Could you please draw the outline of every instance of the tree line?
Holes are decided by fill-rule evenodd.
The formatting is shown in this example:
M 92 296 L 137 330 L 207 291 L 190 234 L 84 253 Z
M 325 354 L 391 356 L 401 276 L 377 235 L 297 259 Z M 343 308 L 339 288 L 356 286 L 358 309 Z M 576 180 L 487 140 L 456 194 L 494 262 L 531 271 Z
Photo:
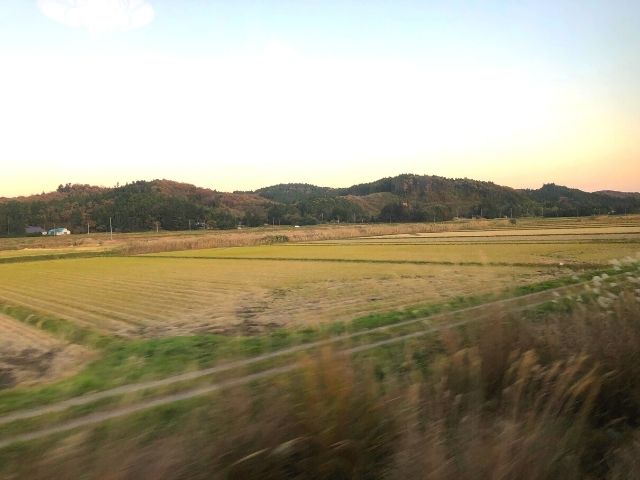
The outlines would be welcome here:
M 61 184 L 55 192 L 16 199 L 0 199 L 0 235 L 23 235 L 26 226 L 33 225 L 45 228 L 65 227 L 76 233 L 90 231 L 107 232 L 111 226 L 115 231 L 128 232 L 152 230 L 182 230 L 201 228 L 228 229 L 243 225 L 253 227 L 263 225 L 304 225 L 332 222 L 425 222 L 450 220 L 457 217 L 481 217 L 486 218 L 536 216 L 581 216 L 640 212 L 640 195 L 590 193 L 548 183 L 538 190 L 520 190 L 468 179 L 449 179 L 433 176 L 402 175 L 342 189 L 320 187 L 304 184 L 282 184 L 251 192 L 223 193 L 166 180 L 140 181 L 112 188 L 103 188 L 86 185 Z

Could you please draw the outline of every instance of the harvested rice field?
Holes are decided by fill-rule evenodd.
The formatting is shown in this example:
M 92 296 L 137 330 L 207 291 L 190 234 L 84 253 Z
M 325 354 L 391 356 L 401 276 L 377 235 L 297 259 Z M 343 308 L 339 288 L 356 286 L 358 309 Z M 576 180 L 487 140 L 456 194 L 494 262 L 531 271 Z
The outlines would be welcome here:
M 106 334 L 128 337 L 166 336 L 208 332 L 249 333 L 277 326 L 303 326 L 350 319 L 369 313 L 402 308 L 411 305 L 442 301 L 457 296 L 496 291 L 545 279 L 567 273 L 555 267 L 491 266 L 450 266 L 446 265 L 363 263 L 315 261 L 239 260 L 178 258 L 129 257 L 74 259 L 0 265 L 0 303 L 23 306 L 68 320 L 80 326 Z

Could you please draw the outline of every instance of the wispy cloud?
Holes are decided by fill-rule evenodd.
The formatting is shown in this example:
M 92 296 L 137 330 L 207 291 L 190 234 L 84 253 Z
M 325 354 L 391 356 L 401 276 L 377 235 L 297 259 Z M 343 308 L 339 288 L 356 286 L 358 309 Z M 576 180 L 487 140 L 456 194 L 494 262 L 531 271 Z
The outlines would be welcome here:
M 154 18 L 154 10 L 150 3 L 144 0 L 38 0 L 38 6 L 43 13 L 54 20 L 72 27 L 83 28 L 93 33 L 130 30 L 142 27 L 151 23 Z

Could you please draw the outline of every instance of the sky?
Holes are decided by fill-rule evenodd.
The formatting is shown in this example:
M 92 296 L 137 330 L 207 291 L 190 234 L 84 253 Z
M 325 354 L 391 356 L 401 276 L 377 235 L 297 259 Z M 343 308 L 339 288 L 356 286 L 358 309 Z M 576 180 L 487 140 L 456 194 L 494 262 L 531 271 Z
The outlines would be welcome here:
M 224 191 L 249 190 L 277 183 L 300 182 L 329 186 L 347 186 L 405 172 L 487 180 L 518 188 L 536 188 L 550 182 L 592 191 L 606 189 L 640 192 L 640 2 L 636 0 L 435 1 L 401 0 L 1 0 L 0 5 L 0 196 L 15 196 L 53 190 L 61 183 L 83 183 L 111 186 L 141 179 L 166 178 Z

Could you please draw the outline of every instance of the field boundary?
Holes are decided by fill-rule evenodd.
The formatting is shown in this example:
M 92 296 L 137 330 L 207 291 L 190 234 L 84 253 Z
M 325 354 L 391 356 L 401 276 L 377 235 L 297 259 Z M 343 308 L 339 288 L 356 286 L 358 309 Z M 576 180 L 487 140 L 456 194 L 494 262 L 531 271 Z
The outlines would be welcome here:
M 594 269 L 606 267 L 608 263 L 570 263 L 555 262 L 545 263 L 509 262 L 463 262 L 419 260 L 350 259 L 328 258 L 298 258 L 276 257 L 240 257 L 218 256 L 186 256 L 168 255 L 164 256 L 156 255 L 144 255 L 140 256 L 132 256 L 129 258 L 138 258 L 192 260 L 235 260 L 260 261 L 313 262 L 377 264 L 437 265 L 460 266 L 485 266 L 508 267 L 544 267 L 557 266 L 561 263 L 563 267 L 572 268 L 583 268 Z

